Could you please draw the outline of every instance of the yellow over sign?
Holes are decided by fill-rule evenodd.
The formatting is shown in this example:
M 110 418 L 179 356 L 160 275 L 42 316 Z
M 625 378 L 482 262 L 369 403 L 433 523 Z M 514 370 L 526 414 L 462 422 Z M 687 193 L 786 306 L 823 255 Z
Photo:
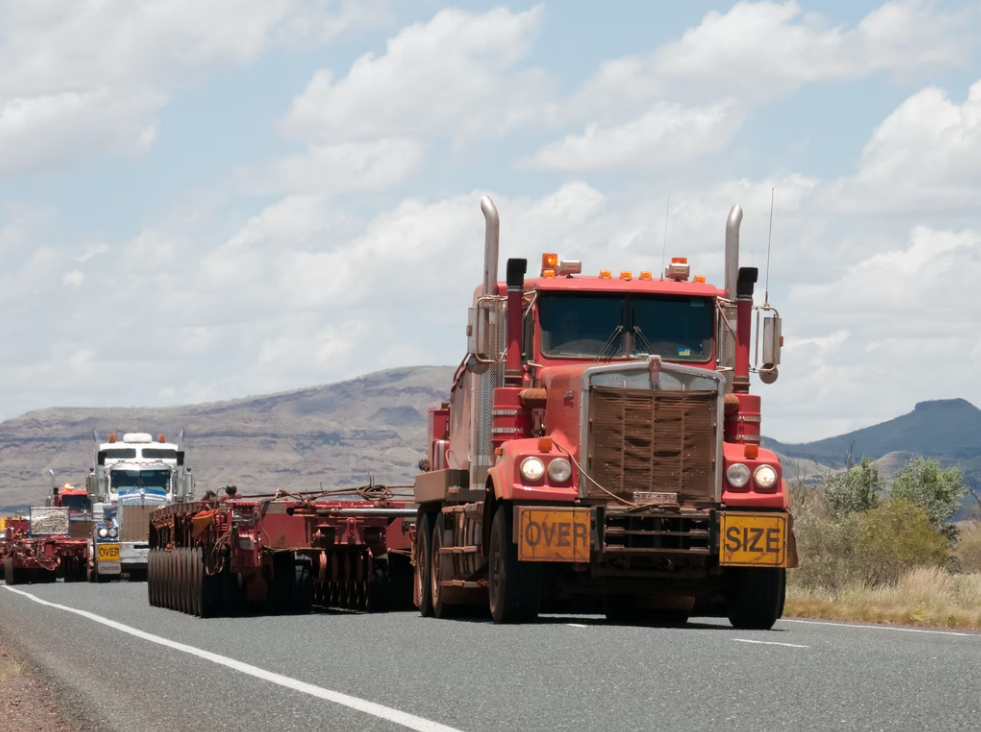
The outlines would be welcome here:
M 97 547 L 97 560 L 100 562 L 120 562 L 120 544 L 99 544 Z
M 720 566 L 750 566 L 787 567 L 787 513 L 757 513 L 727 512 L 722 514 L 720 525 Z
M 588 562 L 590 555 L 590 543 L 591 513 L 589 509 L 575 508 L 557 508 L 517 507 L 516 529 L 518 546 L 518 560 L 523 561 Z

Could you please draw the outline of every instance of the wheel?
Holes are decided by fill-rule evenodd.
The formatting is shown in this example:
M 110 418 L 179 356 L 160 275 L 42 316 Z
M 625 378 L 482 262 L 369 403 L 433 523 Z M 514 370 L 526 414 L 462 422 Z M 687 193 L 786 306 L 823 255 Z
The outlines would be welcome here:
M 785 592 L 786 570 L 775 568 L 732 568 L 733 583 L 728 602 L 728 618 L 736 629 L 770 630 L 782 613 Z
M 201 618 L 203 583 L 203 569 L 200 565 L 201 559 L 200 547 L 194 547 L 190 549 L 190 576 L 191 606 L 193 615 Z
M 170 589 L 171 571 L 171 559 L 172 553 L 165 550 L 161 549 L 159 558 L 160 572 L 160 598 L 161 606 L 172 610 Z
M 4 561 L 4 575 L 5 583 L 10 586 L 17 584 L 17 574 L 13 562 L 13 556 L 7 556 Z
M 192 605 L 193 582 L 189 548 L 185 547 L 181 547 L 180 551 L 181 575 L 181 611 L 187 614 L 192 614 L 193 610 Z
M 437 618 L 449 618 L 458 616 L 460 607 L 445 602 L 445 588 L 441 587 L 439 582 L 451 573 L 446 571 L 448 567 L 442 560 L 441 551 L 443 547 L 446 523 L 444 514 L 440 513 L 436 519 L 431 539 L 431 551 L 429 568 L 430 580 L 430 594 L 432 603 L 433 615 Z M 451 562 L 451 558 L 447 558 L 446 562 Z
M 212 618 L 221 614 L 223 610 L 222 583 L 222 576 L 218 574 L 207 574 L 207 564 L 205 560 L 207 548 L 199 548 L 201 563 L 202 580 L 201 585 L 201 618 Z
M 284 614 L 293 612 L 294 604 L 294 592 L 296 581 L 297 566 L 295 555 L 291 552 L 280 552 L 273 555 L 273 576 L 270 583 L 268 597 L 270 610 L 275 613 Z
M 152 607 L 156 605 L 154 598 L 154 571 L 155 549 L 151 548 L 148 554 L 147 581 L 147 599 L 150 606 Z
M 433 528 L 432 514 L 420 512 L 417 524 L 414 551 L 415 568 L 414 575 L 414 602 L 423 617 L 431 617 L 434 613 L 431 586 L 430 564 L 431 560 L 431 544 Z
M 532 562 L 519 562 L 517 558 L 517 545 L 513 543 L 513 524 L 512 506 L 505 504 L 498 507 L 493 520 L 490 537 L 488 562 L 490 611 L 495 624 L 527 622 L 535 620 L 539 614 L 541 595 L 541 566 Z

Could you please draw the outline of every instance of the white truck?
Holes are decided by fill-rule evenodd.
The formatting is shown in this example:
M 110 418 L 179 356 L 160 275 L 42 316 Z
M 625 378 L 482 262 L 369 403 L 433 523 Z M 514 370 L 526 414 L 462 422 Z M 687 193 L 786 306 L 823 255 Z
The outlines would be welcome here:
M 181 429 L 176 442 L 167 442 L 161 433 L 155 441 L 150 433 L 125 433 L 119 441 L 114 433 L 102 442 L 97 432 L 93 432 L 95 447 L 94 463 L 86 484 L 91 501 L 94 526 L 88 547 L 88 580 L 94 582 L 107 581 L 125 574 L 131 579 L 146 577 L 149 551 L 149 516 L 152 511 L 161 507 L 192 500 L 194 487 L 191 469 L 184 464 L 183 433 Z

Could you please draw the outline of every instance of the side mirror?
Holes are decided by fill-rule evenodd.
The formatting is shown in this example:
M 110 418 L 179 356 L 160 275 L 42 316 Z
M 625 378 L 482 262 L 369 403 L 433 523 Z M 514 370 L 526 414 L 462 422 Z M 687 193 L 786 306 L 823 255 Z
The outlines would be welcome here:
M 184 466 L 185 452 L 180 450 L 176 452 L 176 464 L 179 466 Z
M 106 451 L 99 451 L 97 454 L 97 464 L 104 467 L 106 458 Z
M 763 320 L 763 342 L 762 367 L 760 371 L 761 380 L 766 384 L 772 384 L 777 380 L 778 374 L 777 366 L 781 361 L 781 351 L 783 343 L 782 330 L 782 320 L 778 314 Z

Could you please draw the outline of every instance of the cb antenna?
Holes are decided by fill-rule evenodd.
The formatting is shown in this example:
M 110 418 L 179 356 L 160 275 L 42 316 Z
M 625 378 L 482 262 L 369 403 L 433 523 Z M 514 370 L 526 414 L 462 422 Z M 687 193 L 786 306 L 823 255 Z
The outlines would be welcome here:
M 660 279 L 664 279 L 666 248 L 667 235 L 668 233 L 668 226 L 670 207 L 670 195 L 667 196 L 666 212 L 664 236 L 663 242 L 662 253 L 661 274 Z
M 775 188 L 771 187 L 771 203 L 769 224 L 768 241 L 766 266 L 765 285 L 765 303 L 768 304 L 768 281 L 770 261 L 770 253 L 772 237 L 772 227 L 774 203 L 774 194 Z

